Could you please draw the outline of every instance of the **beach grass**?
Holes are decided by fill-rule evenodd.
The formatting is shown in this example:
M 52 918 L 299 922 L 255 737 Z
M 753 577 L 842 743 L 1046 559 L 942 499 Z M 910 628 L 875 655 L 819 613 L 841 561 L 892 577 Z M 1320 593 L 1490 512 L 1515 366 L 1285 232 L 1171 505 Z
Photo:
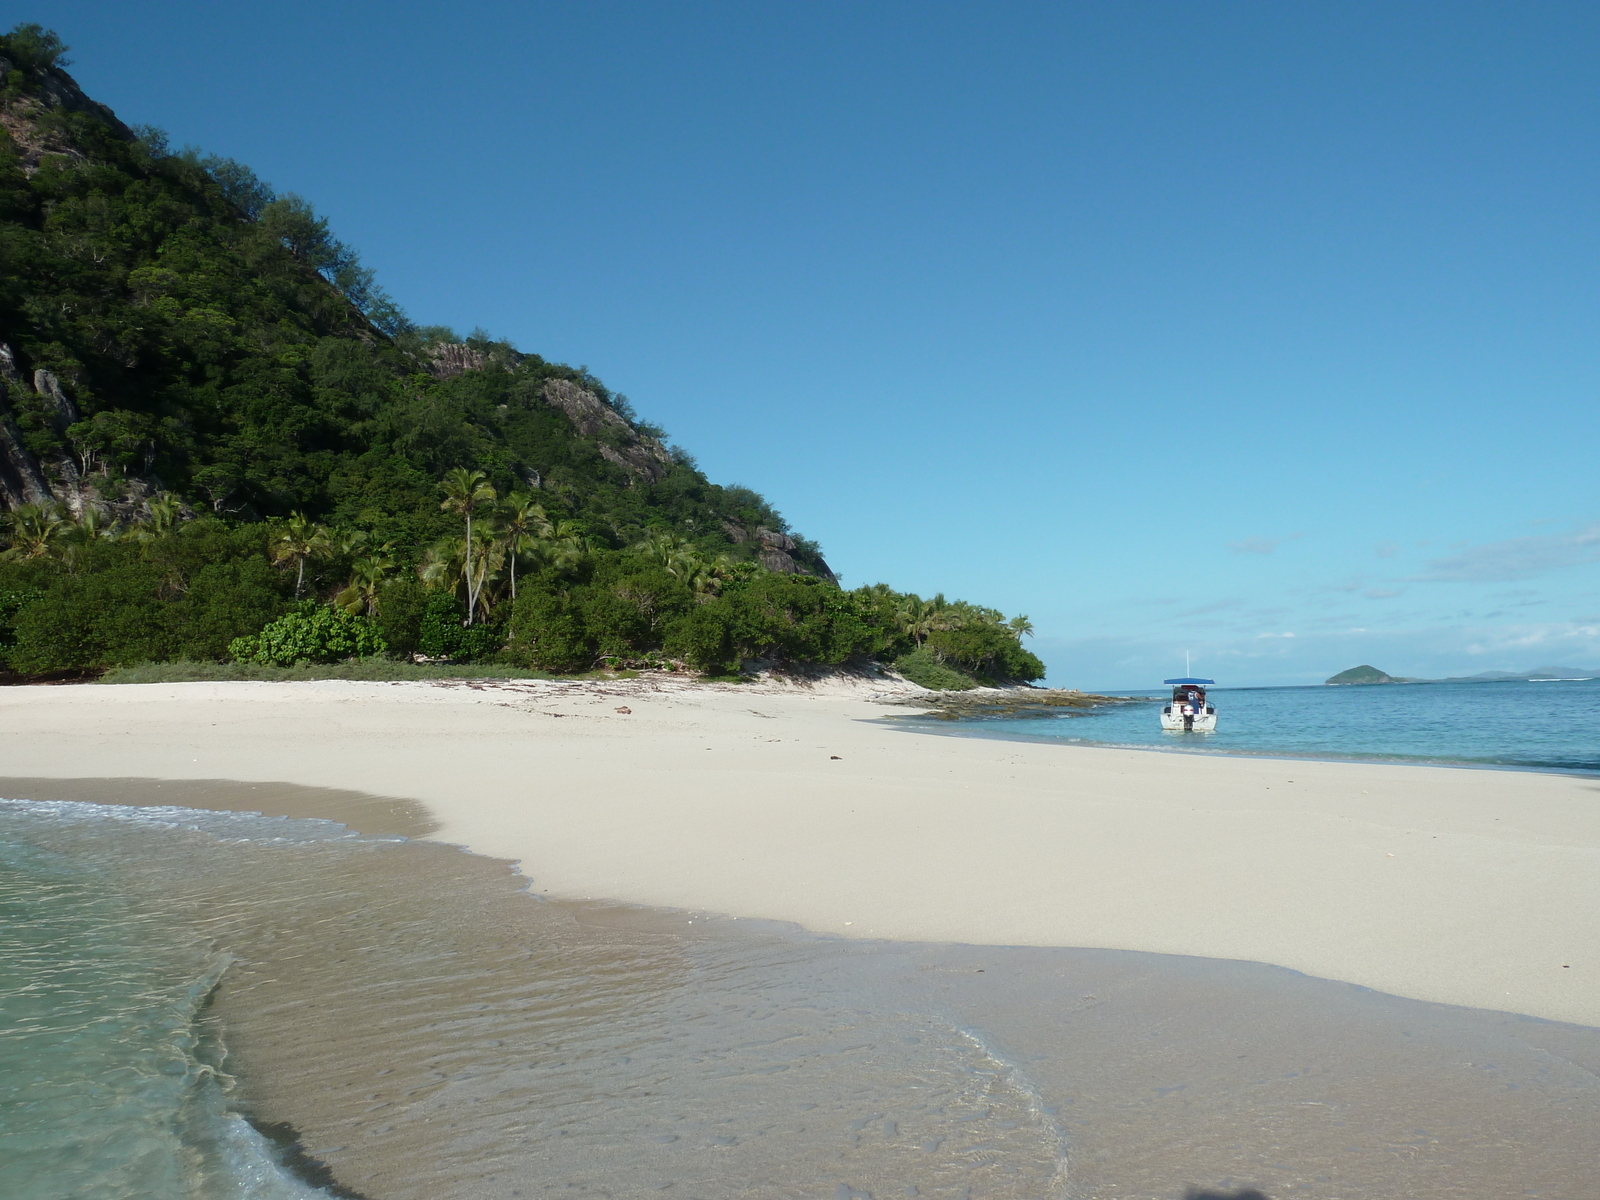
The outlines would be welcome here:
M 324 680 L 382 681 L 468 679 L 552 679 L 558 677 L 548 672 L 491 664 L 419 664 L 374 657 L 331 664 L 302 664 L 286 667 L 253 663 L 223 662 L 182 662 L 143 664 L 113 668 L 95 681 L 104 684 L 133 684 L 242 681 L 289 682 Z

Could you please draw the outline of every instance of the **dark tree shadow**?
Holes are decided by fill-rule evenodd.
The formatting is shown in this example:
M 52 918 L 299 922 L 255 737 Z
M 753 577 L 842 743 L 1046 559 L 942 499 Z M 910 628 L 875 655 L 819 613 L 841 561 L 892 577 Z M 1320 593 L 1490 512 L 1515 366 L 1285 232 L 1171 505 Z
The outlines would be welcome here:
M 1184 1194 L 1183 1200 L 1271 1200 L 1265 1194 L 1255 1188 L 1246 1188 L 1235 1191 L 1223 1191 L 1190 1187 Z

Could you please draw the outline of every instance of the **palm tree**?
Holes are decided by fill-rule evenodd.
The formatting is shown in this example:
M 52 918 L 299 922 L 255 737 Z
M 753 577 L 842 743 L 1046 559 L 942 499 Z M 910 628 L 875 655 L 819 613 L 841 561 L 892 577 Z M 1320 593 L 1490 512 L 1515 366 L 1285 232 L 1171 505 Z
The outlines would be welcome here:
M 466 575 L 468 586 L 468 625 L 473 622 L 477 599 L 472 560 L 473 543 L 472 514 L 478 506 L 494 502 L 497 491 L 488 483 L 486 472 L 458 467 L 447 473 L 441 483 L 447 497 L 441 503 L 442 510 L 463 515 L 466 525 Z
M 324 557 L 330 552 L 332 545 L 328 530 L 322 525 L 312 522 L 301 513 L 295 511 L 271 542 L 271 556 L 275 564 L 295 563 L 297 568 L 296 599 L 300 598 L 303 589 L 305 563 L 311 559 Z
M 741 565 L 725 552 L 711 560 L 700 559 L 690 580 L 691 584 L 698 597 L 703 601 L 708 601 L 720 593 L 725 584 L 737 577 Z
M 1025 615 L 1019 615 L 1012 618 L 1007 624 L 1020 643 L 1023 636 L 1034 636 L 1034 627 L 1030 619 Z
M 480 519 L 474 523 L 472 552 L 469 560 L 467 542 L 461 537 L 446 537 L 429 547 L 418 566 L 419 578 L 426 584 L 458 595 L 464 592 L 471 615 L 481 610 L 486 618 L 490 608 L 487 593 L 491 584 L 498 580 L 505 553 L 503 544 L 499 539 L 499 529 L 493 520 Z
M 547 561 L 559 571 L 569 570 L 578 563 L 587 547 L 584 527 L 574 520 L 563 520 L 554 524 L 548 536 L 543 539 L 546 544 L 544 551 Z
M 335 603 L 349 613 L 363 612 L 370 617 L 377 614 L 378 596 L 382 584 L 396 566 L 396 561 L 390 553 L 391 543 L 385 543 L 372 553 L 355 559 L 352 565 L 352 574 L 349 583 L 335 598 Z
M 3 519 L 8 530 L 10 545 L 0 556 L 4 561 L 25 561 L 41 557 L 49 553 L 53 545 L 66 528 L 66 524 L 55 504 L 30 504 L 21 506 Z
M 506 497 L 500 510 L 502 540 L 506 556 L 509 561 L 511 600 L 516 601 L 516 568 L 519 555 L 538 550 L 542 541 L 550 536 L 553 527 L 544 509 L 525 491 L 516 491 Z
M 115 538 L 117 531 L 115 524 L 108 520 L 102 509 L 86 504 L 77 522 L 66 525 L 61 531 L 57 540 L 61 546 L 61 557 L 70 570 L 75 570 L 80 556 L 97 540 L 110 540 Z
M 921 646 L 926 636 L 936 628 L 936 611 L 932 602 L 922 600 L 914 595 L 908 595 L 896 610 L 895 619 L 903 634 L 911 638 L 917 646 Z
M 632 547 L 634 551 L 659 562 L 671 575 L 689 582 L 704 572 L 706 562 L 695 545 L 687 539 L 671 532 L 658 530 L 652 532 Z
M 167 492 L 161 492 L 151 497 L 146 503 L 146 513 L 137 523 L 133 536 L 140 542 L 147 543 L 172 534 L 176 529 L 182 514 L 182 505 L 178 498 Z

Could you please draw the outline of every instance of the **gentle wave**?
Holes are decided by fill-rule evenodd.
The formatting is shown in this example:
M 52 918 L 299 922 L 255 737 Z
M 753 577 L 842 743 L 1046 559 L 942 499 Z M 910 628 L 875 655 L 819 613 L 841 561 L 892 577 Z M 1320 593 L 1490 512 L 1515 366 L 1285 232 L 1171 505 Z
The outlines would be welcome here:
M 108 823 L 135 822 L 149 829 L 175 829 L 184 819 L 173 813 L 97 812 L 94 805 L 45 805 L 0 800 L 0 1059 L 0 1192 L 13 1200 L 148 1197 L 155 1200 L 300 1200 L 327 1193 L 307 1186 L 284 1169 L 274 1148 L 228 1105 L 233 1081 L 220 1067 L 220 1050 L 205 1028 L 204 1009 L 232 960 L 189 929 L 172 925 L 122 892 L 107 855 L 80 856 L 69 846 L 91 830 L 103 840 Z

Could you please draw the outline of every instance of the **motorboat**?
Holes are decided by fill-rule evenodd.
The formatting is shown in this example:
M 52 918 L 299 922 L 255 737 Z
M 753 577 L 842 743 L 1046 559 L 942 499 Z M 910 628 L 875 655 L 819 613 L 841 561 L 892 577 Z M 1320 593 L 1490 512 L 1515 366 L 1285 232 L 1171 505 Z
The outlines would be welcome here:
M 1217 726 L 1216 708 L 1208 703 L 1205 688 L 1216 684 L 1213 679 L 1187 678 L 1164 679 L 1164 684 L 1174 687 L 1171 702 L 1162 708 L 1160 718 L 1163 731 L 1188 732 L 1213 732 Z

